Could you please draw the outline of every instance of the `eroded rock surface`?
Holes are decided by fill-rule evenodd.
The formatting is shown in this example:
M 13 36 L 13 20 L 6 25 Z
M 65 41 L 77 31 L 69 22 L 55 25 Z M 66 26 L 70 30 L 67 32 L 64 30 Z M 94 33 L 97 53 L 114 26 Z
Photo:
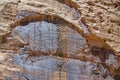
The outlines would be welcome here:
M 53 68 L 52 72 L 57 71 L 59 71 L 59 68 L 50 67 L 51 66 L 58 66 L 54 65 L 57 61 L 54 58 L 56 56 L 60 56 L 61 58 L 61 55 L 56 55 L 55 53 L 47 52 L 47 54 L 43 53 L 40 54 L 45 55 L 55 56 L 53 57 L 49 57 L 50 60 L 48 60 L 48 64 L 46 64 L 46 60 L 44 61 L 38 60 L 33 63 L 31 61 L 28 57 L 29 57 L 23 50 L 22 54 L 21 52 L 20 50 L 24 48 L 26 47 L 24 46 L 29 46 L 28 50 L 29 49 L 27 53 L 31 54 L 30 50 L 34 55 L 35 51 L 33 49 L 33 44 L 39 44 L 38 38 L 43 37 L 44 39 L 44 36 L 40 36 L 36 38 L 38 40 L 32 43 L 33 39 L 34 38 L 30 38 L 35 36 L 34 31 L 26 30 L 30 28 L 26 28 L 29 27 L 33 27 L 37 26 L 38 27 L 42 24 L 36 23 L 42 21 L 53 23 L 53 25 L 57 25 L 59 24 L 65 26 L 67 26 L 73 29 L 81 35 L 85 41 L 85 46 L 84 44 L 83 50 L 76 52 L 74 50 L 69 52 L 70 53 L 75 53 L 75 55 L 72 54 L 63 56 L 62 57 L 70 59 L 68 64 L 67 64 L 63 66 L 68 66 L 62 71 L 66 71 L 68 76 L 68 80 L 74 80 L 76 75 L 76 79 L 89 80 L 89 79 L 94 80 L 97 78 L 97 80 L 119 80 L 120 78 L 120 69 L 119 71 L 120 65 L 120 34 L 119 36 L 120 30 L 120 1 L 118 0 L 106 0 L 108 1 L 100 0 L 15 0 L 2 0 L 0 3 L 0 41 L 1 47 L 0 45 L 0 50 L 3 54 L 12 50 L 13 52 L 10 54 L 16 53 L 16 54 L 11 56 L 13 56 L 13 64 L 16 64 L 22 67 L 26 70 L 22 73 L 19 73 L 21 72 L 15 73 L 18 77 L 15 79 L 19 78 L 23 80 L 25 79 L 36 80 L 41 78 L 41 79 L 45 80 L 48 78 L 53 79 L 51 76 L 51 69 L 49 69 L 46 71 L 45 67 L 41 68 L 37 65 L 39 64 L 43 65 L 44 64 L 50 68 Z M 38 70 L 39 67 L 41 72 L 43 72 L 40 77 L 36 76 L 31 73 L 29 75 L 29 72 L 32 72 L 37 75 L 39 73 L 34 71 Z M 62 38 L 64 35 L 66 31 L 63 30 L 63 36 L 60 36 L 60 43 L 62 39 L 66 43 L 66 39 Z M 78 72 L 79 74 L 74 75 L 70 72 L 68 72 L 73 70 L 71 69 L 76 69 L 76 73 Z M 54 49 L 56 48 L 49 48 L 49 46 L 55 47 L 56 45 L 57 44 L 51 45 L 47 45 L 47 48 L 55 50 Z M 78 66 L 86 67 L 89 67 L 84 70 L 80 67 L 78 70 Z M 18 26 L 22 28 L 17 30 L 16 29 L 16 33 L 14 32 L 16 27 L 18 27 Z M 54 39 L 56 43 L 56 41 L 51 34 L 49 39 Z M 101 72 L 93 69 L 99 69 L 99 66 L 101 66 L 100 68 Z M 30 31 L 33 35 L 29 36 L 28 32 Z M 13 37 L 11 36 L 10 38 L 9 33 L 13 33 Z M 89 65 L 93 64 L 92 66 L 100 65 L 95 67 L 94 68 Z M 34 60 L 37 59 L 31 56 L 29 56 Z M 32 71 L 28 70 L 28 65 L 31 70 L 32 67 Z M 73 44 L 73 48 L 79 47 L 80 46 L 74 46 Z M 36 46 L 37 50 L 38 49 L 42 47 Z M 39 34 L 39 31 L 35 33 Z M 42 57 L 36 57 L 39 59 Z M 64 50 L 63 48 L 59 51 Z M 69 65 L 72 64 L 76 66 Z M 35 25 L 31 25 L 31 24 L 35 24 Z M 42 29 L 41 27 L 42 31 L 45 31 Z M 44 52 L 44 48 L 42 51 Z M 21 54 L 17 55 L 19 53 L 21 53 Z M 70 33 L 74 33 L 74 30 L 73 32 Z M 64 49 L 65 47 L 62 46 Z M 93 73 L 89 73 L 92 72 L 93 71 Z M 52 63 L 53 65 L 50 64 Z M 91 75 L 86 75 L 89 74 Z M 81 43 L 80 41 L 78 40 Z

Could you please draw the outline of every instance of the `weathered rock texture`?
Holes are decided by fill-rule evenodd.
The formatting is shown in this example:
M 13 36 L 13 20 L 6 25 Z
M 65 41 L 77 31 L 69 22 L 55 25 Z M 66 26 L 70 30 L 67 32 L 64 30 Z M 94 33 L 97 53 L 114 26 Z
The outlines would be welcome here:
M 107 1 L 101 0 L 5 0 L 0 2 L 0 37 L 1 51 L 6 51 L 11 48 L 9 48 L 9 44 L 12 39 L 9 37 L 14 28 L 18 26 L 25 26 L 32 22 L 44 21 L 56 24 L 66 25 L 78 32 L 82 36 L 85 38 L 87 47 L 89 48 L 89 53 L 90 51 L 95 58 L 95 56 L 99 57 L 98 65 L 99 64 L 103 66 L 103 67 L 107 69 L 115 80 L 119 80 L 120 78 L 120 69 L 119 71 L 120 65 L 120 16 L 120 1 L 118 0 L 105 0 Z M 69 58 L 76 59 L 78 60 L 91 62 L 96 63 L 97 61 L 93 58 L 94 59 L 88 58 L 90 57 L 83 53 L 83 56 L 77 56 L 69 55 L 64 57 Z M 110 59 L 110 53 L 116 59 L 118 64 L 116 65 L 109 65 L 106 63 L 106 59 Z M 18 49 L 12 48 L 12 50 L 17 51 L 18 51 L 19 47 Z M 18 46 L 20 45 L 17 41 Z M 54 54 L 54 56 L 58 56 L 56 55 Z M 16 43 L 15 46 L 17 46 Z

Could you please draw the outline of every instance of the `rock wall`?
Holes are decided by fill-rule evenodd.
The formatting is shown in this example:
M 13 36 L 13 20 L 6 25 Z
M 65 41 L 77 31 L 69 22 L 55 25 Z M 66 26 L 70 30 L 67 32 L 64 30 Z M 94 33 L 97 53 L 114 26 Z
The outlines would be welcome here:
M 12 42 L 13 38 L 9 36 L 17 26 L 24 26 L 32 22 L 45 21 L 51 23 L 57 24 L 66 25 L 75 30 L 85 38 L 87 47 L 89 48 L 89 52 L 91 52 L 92 57 L 94 57 L 92 61 L 90 57 L 84 53 L 82 54 L 85 56 L 73 56 L 69 55 L 69 59 L 70 58 L 76 59 L 82 61 L 86 61 L 94 63 L 98 62 L 95 58 L 96 55 L 99 59 L 98 64 L 102 65 L 102 66 L 110 72 L 106 74 L 110 74 L 113 76 L 110 76 L 116 80 L 120 80 L 120 70 L 119 72 L 120 64 L 120 34 L 119 36 L 120 30 L 120 18 L 119 20 L 120 14 L 120 1 L 118 0 L 105 0 L 107 1 L 101 0 L 5 0 L 0 2 L 0 42 L 1 46 L 0 47 L 0 51 L 3 53 L 10 50 L 10 43 L 15 46 L 19 46 L 21 45 L 17 42 L 19 41 L 18 39 L 16 42 Z M 18 52 L 17 51 L 21 48 L 17 47 L 15 48 L 11 50 Z M 116 63 L 117 64 L 113 64 L 112 58 Z M 87 79 L 82 79 L 85 80 L 89 80 Z M 106 78 L 106 80 L 110 80 L 108 79 Z M 23 43 L 22 46 L 24 46 Z M 102 80 L 104 79 L 99 79 Z

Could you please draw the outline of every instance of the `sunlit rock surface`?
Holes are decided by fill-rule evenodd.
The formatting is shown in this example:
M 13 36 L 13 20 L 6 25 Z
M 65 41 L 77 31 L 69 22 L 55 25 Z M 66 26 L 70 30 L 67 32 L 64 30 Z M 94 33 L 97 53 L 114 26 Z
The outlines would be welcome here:
M 9 80 L 10 76 L 3 71 L 5 69 L 9 69 L 9 66 L 6 66 L 6 62 L 12 67 L 11 64 L 18 65 L 24 69 L 23 72 L 13 68 L 13 71 L 9 71 L 13 74 L 11 79 L 16 80 L 48 80 L 46 79 L 55 80 L 60 80 L 59 69 L 61 69 L 61 73 L 66 75 L 67 78 L 60 78 L 63 80 L 90 80 L 119 80 L 120 78 L 120 39 L 120 18 L 119 20 L 120 12 L 120 1 L 118 0 L 88 0 L 1 0 L 0 3 L 0 53 L 1 51 L 0 58 L 0 65 L 5 67 L 0 68 L 0 79 L 4 79 Z M 57 55 L 58 56 L 65 56 L 64 60 L 55 57 L 57 52 L 65 54 L 67 55 Z M 11 61 L 12 62 L 6 61 L 3 63 L 4 60 L 8 54 L 12 56 Z M 31 56 L 31 55 L 36 53 L 40 57 Z M 57 35 L 59 33 L 55 31 L 61 31 L 62 34 Z M 37 15 L 35 14 L 39 14 L 38 18 L 33 16 Z M 46 14 L 43 16 L 39 15 L 41 14 Z M 72 25 L 73 28 L 68 28 Z M 61 63 L 64 63 L 61 68 Z M 61 23 L 63 24 L 57 24 L 57 22 Z M 8 33 L 11 32 L 11 35 Z M 5 53 L 5 56 L 2 55 Z M 80 34 L 76 32 L 80 32 Z M 58 43 L 62 43 L 62 45 L 60 44 Z M 56 24 L 52 23 L 55 22 Z M 42 55 L 45 54 L 46 56 Z M 66 43 L 64 44 L 62 42 Z M 10 29 L 13 28 L 15 29 Z

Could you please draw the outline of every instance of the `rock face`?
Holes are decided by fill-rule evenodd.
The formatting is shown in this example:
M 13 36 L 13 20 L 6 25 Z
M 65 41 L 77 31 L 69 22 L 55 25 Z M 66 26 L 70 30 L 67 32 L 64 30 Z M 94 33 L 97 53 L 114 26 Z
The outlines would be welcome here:
M 21 80 L 48 80 L 48 79 L 52 80 L 56 78 L 55 80 L 59 79 L 66 80 L 105 80 L 120 80 L 120 69 L 119 71 L 120 65 L 120 34 L 119 36 L 120 30 L 120 0 L 105 0 L 107 1 L 101 0 L 5 0 L 0 2 L 0 42 L 1 46 L 0 47 L 0 51 L 4 53 L 10 53 L 13 58 L 13 62 L 8 64 L 18 65 L 23 68 L 23 72 L 11 71 L 17 77 L 12 80 L 18 80 L 18 78 Z M 60 71 L 67 75 L 67 77 L 63 79 L 60 75 L 61 74 L 57 75 Z M 49 59 L 38 60 L 46 57 Z M 57 59 L 62 56 L 62 59 Z M 55 76 L 57 77 L 53 76 L 55 71 Z M 5 78 L 11 78 L 5 76 Z M 59 63 L 58 65 L 55 63 Z M 16 54 L 21 53 L 18 55 Z

